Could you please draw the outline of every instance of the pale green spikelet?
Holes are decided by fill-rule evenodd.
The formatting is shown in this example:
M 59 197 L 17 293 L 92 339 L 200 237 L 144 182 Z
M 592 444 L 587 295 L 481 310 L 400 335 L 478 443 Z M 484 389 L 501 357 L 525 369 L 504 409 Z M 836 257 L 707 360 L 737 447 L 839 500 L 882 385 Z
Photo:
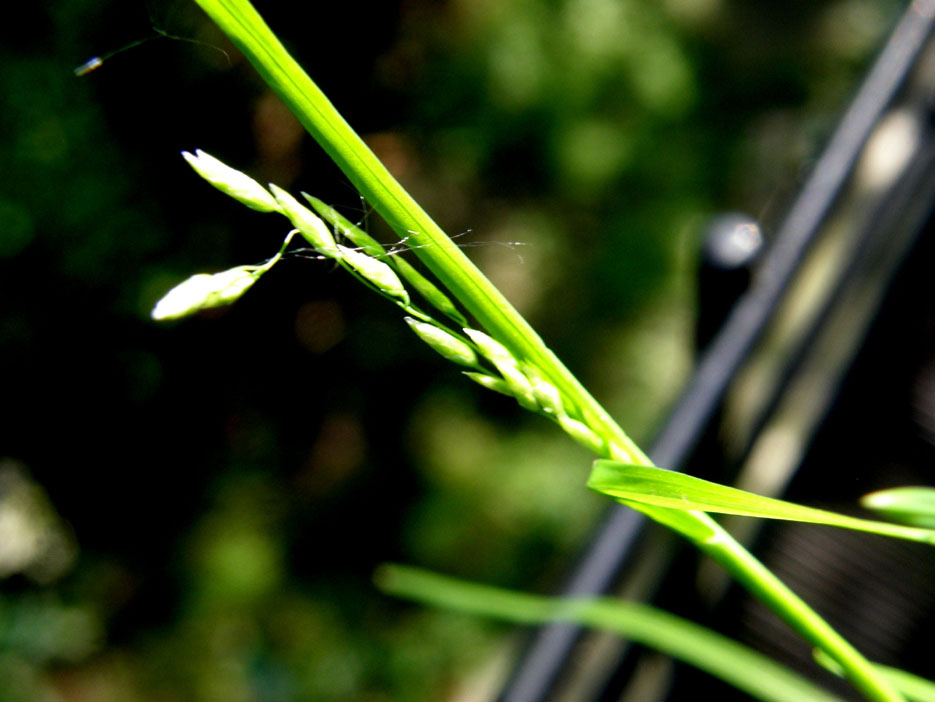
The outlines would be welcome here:
M 478 367 L 478 356 L 469 345 L 446 331 L 432 324 L 426 323 L 407 316 L 405 321 L 415 333 L 433 349 L 447 359 L 464 366 L 471 367 Z
M 319 253 L 330 258 L 338 259 L 342 258 L 332 234 L 323 221 L 309 209 L 297 201 L 291 194 L 274 184 L 270 184 L 270 189 L 278 204 L 280 211 L 287 217 L 303 236 Z
M 337 233 L 351 241 L 364 252 L 373 257 L 380 258 L 387 256 L 387 252 L 382 245 L 361 229 L 334 209 L 317 198 L 303 192 L 302 196 L 306 199 L 318 215 L 328 222 Z
M 533 393 L 541 409 L 546 413 L 558 417 L 566 414 L 560 393 L 556 387 L 542 377 L 541 373 L 533 366 L 526 364 L 521 364 L 521 369 L 523 373 L 529 381 L 532 387 Z
M 341 245 L 337 245 L 340 257 L 364 278 L 378 288 L 381 292 L 398 299 L 408 305 L 410 301 L 409 295 L 399 278 L 388 265 L 362 252 L 345 247 Z
M 508 383 L 501 378 L 494 377 L 485 373 L 471 372 L 463 372 L 463 374 L 472 380 L 486 388 L 507 396 L 513 397 L 514 393 Z
M 579 421 L 571 418 L 566 415 L 562 415 L 557 418 L 558 423 L 564 431 L 576 441 L 595 453 L 599 455 L 605 455 L 606 447 L 606 442 L 586 425 Z
M 466 319 L 453 303 L 449 297 L 404 259 L 397 257 L 393 257 L 397 270 L 406 280 L 427 302 L 462 326 L 468 323 Z
M 252 286 L 265 270 L 250 266 L 241 266 L 214 274 L 195 274 L 173 288 L 157 302 L 151 313 L 153 319 L 159 321 L 177 319 L 193 314 L 201 310 L 231 304 Z
M 488 335 L 475 329 L 463 328 L 465 332 L 477 346 L 483 356 L 495 366 L 511 389 L 511 393 L 523 408 L 538 412 L 540 408 L 535 396 L 532 386 L 528 378 L 520 371 L 517 360 L 513 356 L 504 346 Z
M 495 364 L 502 362 L 510 363 L 515 366 L 518 364 L 512 354 L 501 344 L 485 333 L 475 329 L 468 328 L 464 328 L 464 332 L 472 339 L 486 358 Z
M 256 181 L 240 171 L 235 170 L 209 154 L 201 150 L 196 150 L 194 154 L 183 150 L 182 155 L 195 171 L 211 184 L 226 194 L 255 210 L 263 212 L 279 211 L 279 206 L 271 194 Z
M 468 323 L 465 317 L 457 308 L 448 296 L 404 259 L 396 256 L 391 256 L 381 244 L 330 206 L 318 199 L 303 192 L 302 194 L 318 215 L 331 225 L 337 233 L 347 238 L 365 253 L 375 258 L 383 260 L 392 267 L 429 303 L 462 326 Z

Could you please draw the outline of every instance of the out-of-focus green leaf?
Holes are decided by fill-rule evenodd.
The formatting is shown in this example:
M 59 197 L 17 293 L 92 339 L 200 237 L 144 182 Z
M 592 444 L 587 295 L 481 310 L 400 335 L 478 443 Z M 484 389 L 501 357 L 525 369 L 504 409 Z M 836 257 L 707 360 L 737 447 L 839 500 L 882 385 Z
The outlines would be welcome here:
M 887 519 L 917 527 L 935 529 L 935 488 L 925 487 L 901 487 L 871 493 L 863 497 L 860 502 L 863 507 L 874 512 Z
M 647 605 L 608 598 L 561 598 L 532 595 L 467 582 L 415 568 L 386 563 L 376 572 L 375 581 L 384 592 L 423 603 L 477 615 L 526 624 L 535 624 L 556 620 L 572 622 L 612 632 L 663 652 L 721 679 L 757 699 L 770 702 L 831 702 L 838 699 L 785 667 L 749 648 L 706 628 Z
M 900 669 L 877 664 L 876 669 L 888 679 L 891 684 L 911 702 L 935 702 L 935 683 L 929 680 Z M 835 675 L 842 675 L 840 666 L 820 650 L 815 650 L 814 655 L 817 662 Z

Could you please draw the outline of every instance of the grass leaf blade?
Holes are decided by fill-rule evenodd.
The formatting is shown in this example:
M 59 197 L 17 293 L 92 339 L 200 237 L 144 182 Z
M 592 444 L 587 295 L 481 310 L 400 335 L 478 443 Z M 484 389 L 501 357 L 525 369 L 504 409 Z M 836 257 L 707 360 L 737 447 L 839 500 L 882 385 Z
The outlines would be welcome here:
M 680 473 L 653 467 L 632 465 L 610 460 L 596 460 L 588 481 L 588 488 L 624 502 L 634 502 L 689 511 L 696 511 L 805 522 L 833 526 L 926 543 L 935 544 L 935 531 L 862 519 L 766 497 Z

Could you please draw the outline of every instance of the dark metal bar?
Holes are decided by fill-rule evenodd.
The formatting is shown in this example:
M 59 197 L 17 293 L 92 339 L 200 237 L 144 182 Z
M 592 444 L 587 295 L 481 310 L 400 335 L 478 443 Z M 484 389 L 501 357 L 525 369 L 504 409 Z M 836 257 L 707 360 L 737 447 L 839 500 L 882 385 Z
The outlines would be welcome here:
M 915 0 L 900 19 L 776 235 L 750 290 L 739 300 L 722 328 L 700 359 L 693 376 L 654 443 L 650 456 L 656 465 L 676 469 L 686 462 L 720 403 L 727 386 L 774 315 L 802 259 L 843 188 L 873 128 L 902 85 L 933 29 L 934 1 Z M 607 593 L 632 554 L 635 543 L 644 526 L 642 517 L 620 505 L 610 509 L 561 591 L 566 595 Z M 547 699 L 582 632 L 575 625 L 559 624 L 539 628 L 498 698 L 506 702 L 533 702 Z

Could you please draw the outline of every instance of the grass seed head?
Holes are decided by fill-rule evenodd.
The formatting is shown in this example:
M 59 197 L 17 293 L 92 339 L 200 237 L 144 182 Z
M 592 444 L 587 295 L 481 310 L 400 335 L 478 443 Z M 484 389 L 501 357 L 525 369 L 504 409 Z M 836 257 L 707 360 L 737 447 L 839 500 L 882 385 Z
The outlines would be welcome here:
M 153 319 L 159 321 L 183 318 L 204 309 L 231 304 L 256 282 L 262 272 L 252 267 L 238 267 L 214 274 L 199 274 L 192 276 L 173 288 L 157 302 L 151 313 Z
M 405 279 L 426 301 L 462 326 L 467 325 L 467 321 L 448 296 L 404 259 L 400 257 L 395 257 L 395 264 L 398 271 Z
M 297 201 L 290 193 L 271 183 L 270 188 L 278 204 L 278 209 L 287 217 L 303 236 L 319 253 L 330 258 L 338 259 L 342 258 L 331 232 L 322 220 L 309 209 Z
M 512 397 L 513 393 L 511 388 L 503 379 L 492 376 L 485 373 L 471 372 L 464 372 L 464 375 L 486 388 L 505 395 Z
M 508 349 L 488 335 L 478 330 L 467 328 L 463 328 L 465 332 L 477 346 L 483 356 L 495 366 L 511 389 L 511 393 L 522 407 L 534 411 L 540 411 L 541 407 L 536 399 L 532 385 L 529 380 L 521 371 L 517 360 Z
M 542 376 L 536 368 L 527 364 L 522 364 L 522 371 L 531 384 L 533 393 L 542 410 L 548 414 L 559 416 L 566 414 L 560 393 L 556 387 L 542 377 Z
M 230 167 L 204 151 L 196 150 L 195 154 L 183 151 L 182 155 L 197 173 L 214 186 L 226 194 L 255 210 L 263 212 L 270 212 L 279 210 L 279 206 L 271 194 L 256 181 L 245 174 Z
M 409 295 L 396 273 L 386 264 L 359 251 L 338 245 L 338 249 L 342 258 L 363 277 L 383 292 L 388 295 L 409 304 L 410 300 Z
M 338 234 L 342 235 L 354 243 L 354 245 L 373 257 L 384 257 L 388 254 L 383 246 L 360 228 L 344 217 L 333 208 L 322 201 L 302 191 L 302 196 L 306 199 L 318 215 L 328 223 Z
M 606 442 L 602 439 L 586 425 L 579 421 L 566 416 L 558 416 L 558 423 L 564 431 L 576 441 L 598 455 L 605 455 L 606 451 Z
M 432 348 L 446 359 L 467 367 L 477 367 L 478 361 L 476 354 L 469 345 L 446 331 L 432 324 L 426 323 L 407 316 L 405 320 L 413 331 Z
M 483 355 L 495 365 L 498 361 L 511 363 L 514 365 L 518 364 L 516 360 L 510 352 L 500 343 L 485 333 L 475 329 L 467 328 L 462 329 L 478 347 Z

